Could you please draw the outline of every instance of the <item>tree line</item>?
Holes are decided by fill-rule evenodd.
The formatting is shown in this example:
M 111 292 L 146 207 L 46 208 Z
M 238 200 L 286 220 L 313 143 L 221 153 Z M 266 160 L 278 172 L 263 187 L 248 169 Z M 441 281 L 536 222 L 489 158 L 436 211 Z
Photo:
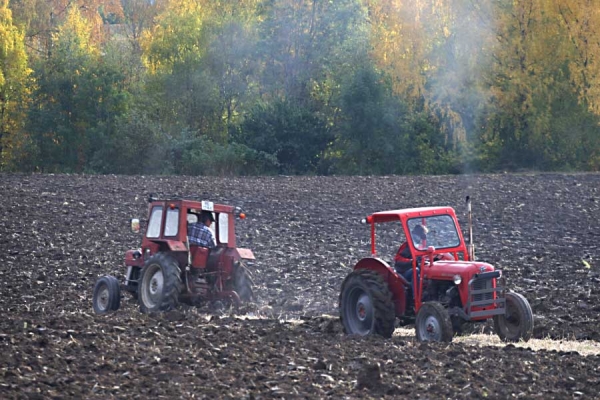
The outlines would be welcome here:
M 140 174 L 437 174 L 526 170 L 599 171 L 600 165 L 600 9 L 589 0 L 505 0 L 478 2 L 471 0 L 49 0 L 0 0 L 0 169 L 5 171 Z

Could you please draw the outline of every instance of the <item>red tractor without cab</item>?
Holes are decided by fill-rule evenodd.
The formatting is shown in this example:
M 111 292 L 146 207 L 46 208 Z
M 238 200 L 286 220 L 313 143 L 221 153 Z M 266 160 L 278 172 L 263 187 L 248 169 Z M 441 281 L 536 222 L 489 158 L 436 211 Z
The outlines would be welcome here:
M 236 218 L 244 219 L 245 215 L 240 209 L 229 205 L 222 205 L 207 201 L 198 201 L 177 199 L 171 200 L 159 200 L 150 196 L 149 200 L 147 228 L 139 249 L 128 250 L 125 255 L 126 276 L 122 286 L 114 276 L 104 276 L 98 279 L 95 285 L 93 295 L 93 307 L 95 312 L 101 314 L 117 310 L 120 304 L 121 289 L 130 292 L 139 302 L 140 310 L 145 313 L 175 309 L 181 302 L 194 305 L 200 302 L 221 302 L 238 305 L 253 298 L 253 282 L 243 260 L 254 260 L 254 255 L 250 249 L 236 248 L 235 223 Z M 187 233 L 189 224 L 198 222 L 202 211 L 212 212 L 215 222 L 211 225 L 217 246 L 211 249 L 189 244 Z M 132 219 L 131 223 L 133 232 L 140 232 L 139 219 Z
M 465 244 L 454 209 L 450 207 L 429 207 L 376 212 L 362 221 L 371 225 L 371 257 L 361 259 L 343 282 L 339 299 L 340 317 L 346 333 L 362 335 L 378 334 L 384 337 L 392 337 L 397 317 L 404 324 L 414 323 L 418 341 L 438 341 L 449 342 L 466 322 L 482 322 L 493 317 L 495 331 L 502 340 L 512 342 L 531 339 L 533 331 L 533 315 L 530 305 L 524 296 L 506 290 L 502 272 L 487 263 L 475 261 L 471 223 L 471 204 L 467 197 L 469 221 L 469 246 Z M 412 277 L 411 282 L 384 261 L 376 256 L 376 224 L 399 222 L 406 236 L 412 257 Z M 413 232 L 416 225 L 426 226 L 426 239 L 416 238 Z

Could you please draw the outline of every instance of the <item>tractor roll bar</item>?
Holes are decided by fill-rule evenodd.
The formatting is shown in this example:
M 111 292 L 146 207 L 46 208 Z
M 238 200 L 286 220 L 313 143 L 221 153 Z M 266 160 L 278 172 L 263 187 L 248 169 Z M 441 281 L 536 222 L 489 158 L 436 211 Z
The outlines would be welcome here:
M 472 216 L 471 201 L 470 196 L 466 196 L 467 209 L 468 213 L 468 222 L 469 240 L 468 251 L 470 260 L 473 261 L 475 260 L 474 246 L 473 241 L 472 218 Z

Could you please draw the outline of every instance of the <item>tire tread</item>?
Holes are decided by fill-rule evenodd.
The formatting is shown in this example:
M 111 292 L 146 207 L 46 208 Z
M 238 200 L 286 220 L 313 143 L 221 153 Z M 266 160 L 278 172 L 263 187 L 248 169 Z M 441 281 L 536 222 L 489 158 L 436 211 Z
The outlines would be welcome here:
M 141 313 L 148 313 L 158 311 L 167 311 L 175 309 L 179 306 L 179 298 L 183 288 L 183 284 L 181 276 L 181 270 L 176 260 L 167 253 L 159 252 L 148 259 L 140 274 L 138 289 L 138 299 Z M 155 263 L 159 264 L 162 270 L 164 282 L 162 302 L 154 309 L 150 309 L 143 303 L 143 297 L 140 292 L 147 271 L 149 266 Z
M 352 271 L 343 281 L 339 298 L 340 319 L 344 329 L 344 333 L 351 334 L 354 332 L 349 332 L 344 321 L 343 303 L 345 299 L 344 294 L 348 285 L 357 284 L 364 284 L 368 289 L 368 291 L 372 298 L 375 315 L 374 331 L 372 333 L 387 338 L 391 337 L 395 329 L 395 307 L 393 301 L 391 292 L 383 277 L 375 271 L 364 269 Z
M 502 325 L 504 321 L 505 317 L 502 315 L 494 317 L 494 329 L 500 338 L 502 340 L 506 342 L 517 342 L 521 340 L 528 341 L 532 336 L 534 325 L 533 313 L 530 305 L 526 298 L 521 294 L 513 292 L 508 292 L 506 295 L 508 304 L 508 297 L 513 298 L 520 314 L 519 317 L 523 325 L 519 328 L 519 332 L 518 336 L 508 336 L 505 331 Z
M 94 311 L 98 314 L 105 314 L 114 311 L 118 310 L 120 307 L 120 301 L 121 295 L 120 290 L 120 286 L 119 282 L 117 278 L 111 275 L 107 275 L 102 277 L 97 280 L 94 286 L 93 295 L 93 307 Z M 107 286 L 109 294 L 109 299 L 108 304 L 106 310 L 101 310 L 96 304 L 98 292 L 103 285 Z

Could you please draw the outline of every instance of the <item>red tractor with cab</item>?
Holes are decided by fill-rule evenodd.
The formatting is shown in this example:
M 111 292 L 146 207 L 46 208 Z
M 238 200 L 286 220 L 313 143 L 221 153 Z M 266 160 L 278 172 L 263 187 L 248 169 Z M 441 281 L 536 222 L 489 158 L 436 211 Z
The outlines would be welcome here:
M 465 323 L 482 322 L 492 318 L 495 331 L 502 340 L 512 342 L 529 340 L 533 332 L 533 315 L 530 305 L 524 296 L 505 289 L 505 281 L 501 271 L 489 264 L 475 260 L 471 224 L 471 203 L 467 197 L 469 224 L 469 246 L 465 242 L 454 209 L 450 207 L 428 207 L 396 210 L 373 213 L 362 221 L 371 226 L 371 257 L 361 259 L 342 283 L 339 300 L 340 318 L 346 333 L 361 335 L 377 334 L 387 338 L 392 336 L 397 318 L 404 324 L 414 323 L 418 341 L 438 341 L 449 342 Z M 406 244 L 410 250 L 412 267 L 407 276 L 399 273 L 385 261 L 376 256 L 376 224 L 399 223 L 406 237 Z M 426 233 L 422 238 L 415 235 L 416 226 L 421 226 Z
M 255 260 L 251 249 L 236 248 L 235 222 L 237 218 L 244 219 L 245 215 L 240 209 L 229 205 L 215 204 L 209 201 L 199 201 L 178 199 L 168 200 L 160 200 L 150 196 L 149 201 L 147 227 L 140 248 L 127 251 L 125 255 L 125 265 L 127 269 L 124 282 L 120 284 L 117 278 L 111 275 L 100 277 L 95 284 L 93 295 L 93 307 L 95 312 L 101 314 L 117 310 L 120 304 L 121 288 L 138 300 L 141 311 L 145 313 L 175 309 L 180 303 L 197 304 L 201 302 L 220 302 L 237 305 L 253 299 L 253 284 L 250 273 L 243 260 Z M 211 226 L 217 246 L 211 249 L 190 244 L 188 238 L 188 225 L 199 221 L 202 212 L 211 212 L 215 222 Z M 131 219 L 131 225 L 134 232 L 140 232 L 140 223 L 138 219 Z

